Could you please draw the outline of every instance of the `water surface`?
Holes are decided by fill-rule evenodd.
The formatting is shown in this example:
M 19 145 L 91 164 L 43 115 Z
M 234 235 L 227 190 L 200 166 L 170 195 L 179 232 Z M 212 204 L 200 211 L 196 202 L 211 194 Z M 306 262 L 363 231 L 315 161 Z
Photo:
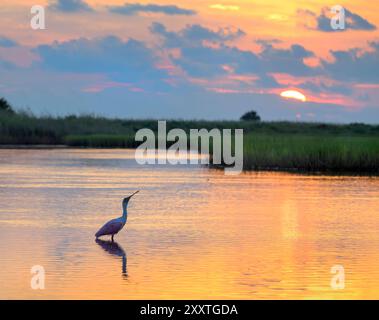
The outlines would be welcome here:
M 0 150 L 0 298 L 65 299 L 93 298 L 116 299 L 159 299 L 164 298 L 187 299 L 234 299 L 379 298 L 379 179 L 366 177 L 341 177 L 297 175 L 284 173 L 248 173 L 237 176 L 226 176 L 220 171 L 197 166 L 140 166 L 135 163 L 133 150 L 64 149 L 60 150 Z M 130 203 L 128 225 L 116 238 L 116 243 L 95 241 L 94 234 L 104 222 L 121 214 L 121 199 L 136 190 L 142 190 Z M 33 265 L 42 265 L 46 271 L 45 290 L 32 290 L 30 285 L 31 275 L 30 270 Z M 338 264 L 345 268 L 345 290 L 334 290 L 330 287 L 331 267 Z

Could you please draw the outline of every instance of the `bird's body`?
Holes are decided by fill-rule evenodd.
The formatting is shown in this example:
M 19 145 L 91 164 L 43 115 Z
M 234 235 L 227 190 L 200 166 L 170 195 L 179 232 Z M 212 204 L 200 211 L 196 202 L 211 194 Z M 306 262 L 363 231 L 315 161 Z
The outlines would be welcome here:
M 131 197 L 137 193 L 138 193 L 138 191 L 126 198 L 125 197 L 122 204 L 123 208 L 123 214 L 121 217 L 113 219 L 104 224 L 97 232 L 95 235 L 96 239 L 102 236 L 107 235 L 111 235 L 113 242 L 113 239 L 114 235 L 118 233 L 125 225 L 127 221 L 127 206 L 129 201 Z
M 113 219 L 104 224 L 98 231 L 95 235 L 96 237 L 97 238 L 101 236 L 107 235 L 111 235 L 113 236 L 119 232 L 124 226 L 127 220 L 122 217 L 119 218 Z

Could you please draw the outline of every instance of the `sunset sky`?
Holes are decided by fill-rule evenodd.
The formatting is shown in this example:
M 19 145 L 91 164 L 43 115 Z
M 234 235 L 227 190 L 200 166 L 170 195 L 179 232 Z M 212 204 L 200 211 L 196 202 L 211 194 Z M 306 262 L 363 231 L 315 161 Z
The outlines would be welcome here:
M 0 6 L 0 94 L 18 108 L 28 108 L 37 113 L 55 115 L 92 113 L 110 116 L 145 118 L 238 119 L 245 111 L 256 109 L 264 120 L 280 120 L 379 123 L 379 14 L 376 1 L 340 0 L 336 2 L 321 0 L 296 1 L 260 0 L 241 0 L 215 1 L 209 0 L 177 1 L 75 0 L 44 1 L 40 0 L 2 0 Z M 37 3 L 46 7 L 46 30 L 34 30 L 30 27 L 31 7 Z M 346 12 L 346 29 L 337 31 L 330 29 L 331 6 L 343 5 Z

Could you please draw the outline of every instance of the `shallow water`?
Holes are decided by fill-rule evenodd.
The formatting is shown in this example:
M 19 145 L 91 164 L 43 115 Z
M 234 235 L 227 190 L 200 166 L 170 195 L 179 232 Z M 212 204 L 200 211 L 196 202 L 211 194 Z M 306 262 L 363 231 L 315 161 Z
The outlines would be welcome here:
M 140 166 L 135 163 L 133 150 L 62 149 L 58 150 L 0 150 L 0 298 L 69 299 L 89 298 L 122 299 L 154 298 L 196 299 L 329 298 L 379 298 L 379 178 L 351 177 L 310 176 L 282 173 L 249 173 L 236 176 L 225 176 L 222 171 L 196 166 Z M 94 233 L 107 220 L 121 215 L 121 199 L 137 189 L 142 190 L 130 203 L 128 224 L 115 239 L 118 243 L 95 242 Z M 34 264 L 45 267 L 45 290 L 31 290 L 31 268 Z M 345 289 L 335 290 L 330 287 L 332 265 L 343 265 L 345 272 Z

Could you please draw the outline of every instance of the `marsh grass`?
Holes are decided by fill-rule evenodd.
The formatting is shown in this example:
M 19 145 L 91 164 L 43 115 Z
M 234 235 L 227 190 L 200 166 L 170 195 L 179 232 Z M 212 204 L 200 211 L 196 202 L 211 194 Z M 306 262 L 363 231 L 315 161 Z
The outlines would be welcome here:
M 68 135 L 63 138 L 64 144 L 74 147 L 85 147 L 108 148 L 136 148 L 141 142 L 135 142 L 134 135 L 123 135 L 101 134 L 92 134 L 90 135 Z
M 190 129 L 199 129 L 204 128 L 208 130 L 213 128 L 244 129 L 244 169 L 249 170 L 299 170 L 304 171 L 373 173 L 377 174 L 379 170 L 379 125 L 353 124 L 342 125 L 318 123 L 272 122 L 227 121 L 196 121 L 172 120 L 167 122 L 167 131 L 173 128 L 181 128 L 188 133 Z M 157 120 L 138 120 L 112 119 L 90 115 L 59 117 L 38 117 L 26 112 L 11 113 L 0 111 L 0 145 L 34 145 L 38 144 L 53 145 L 59 145 L 63 144 L 76 147 L 111 147 L 134 148 L 141 144 L 135 141 L 135 134 L 139 129 L 148 128 L 157 133 Z
M 296 135 L 258 135 L 250 134 L 245 137 L 244 146 L 244 169 L 249 170 L 269 169 L 273 170 L 288 170 L 334 172 L 374 172 L 378 173 L 379 167 L 379 137 L 339 136 L 328 135 L 320 136 Z

